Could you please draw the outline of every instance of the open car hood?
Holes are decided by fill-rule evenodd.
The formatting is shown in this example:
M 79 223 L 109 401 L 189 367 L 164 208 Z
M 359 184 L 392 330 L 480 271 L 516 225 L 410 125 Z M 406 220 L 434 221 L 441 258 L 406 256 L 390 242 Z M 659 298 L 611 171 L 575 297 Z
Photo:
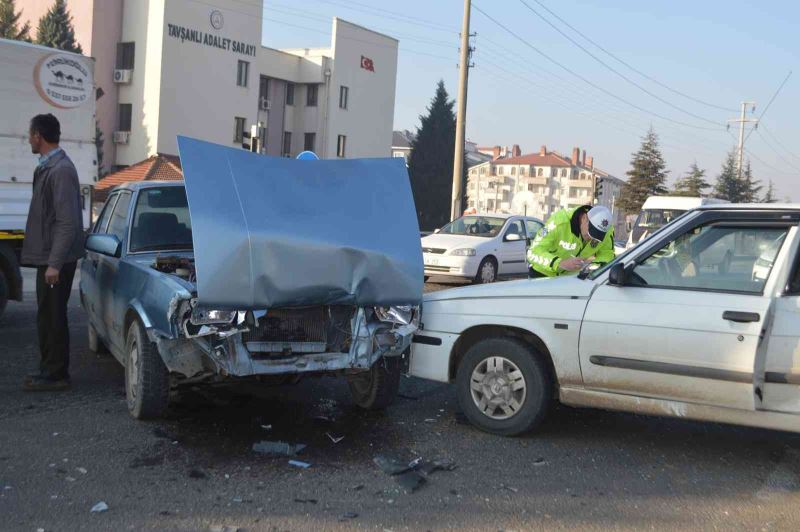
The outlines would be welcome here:
M 199 302 L 203 307 L 241 310 L 313 305 L 370 305 L 420 304 L 423 290 L 423 267 L 418 224 L 407 171 L 402 158 L 318 160 L 299 160 L 265 156 L 180 136 L 178 142 L 191 218 Z

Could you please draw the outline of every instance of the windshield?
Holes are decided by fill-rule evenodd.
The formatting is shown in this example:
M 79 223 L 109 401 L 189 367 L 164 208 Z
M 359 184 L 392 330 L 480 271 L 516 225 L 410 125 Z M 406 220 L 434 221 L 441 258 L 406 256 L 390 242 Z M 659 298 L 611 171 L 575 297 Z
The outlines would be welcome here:
M 132 223 L 130 239 L 130 252 L 136 252 L 171 250 L 192 250 L 192 239 L 191 224 L 185 190 L 183 187 L 147 188 L 140 191 L 138 197 Z
M 478 216 L 465 216 L 452 221 L 441 229 L 440 234 L 446 234 L 465 235 L 490 238 L 498 235 L 506 221 L 505 218 Z

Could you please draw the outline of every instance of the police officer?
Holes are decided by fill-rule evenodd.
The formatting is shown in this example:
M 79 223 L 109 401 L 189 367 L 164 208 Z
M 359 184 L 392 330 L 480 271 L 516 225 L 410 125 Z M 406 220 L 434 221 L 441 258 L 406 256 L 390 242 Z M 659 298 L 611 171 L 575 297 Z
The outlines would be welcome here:
M 603 206 L 584 205 L 573 209 L 562 209 L 552 215 L 533 241 L 527 253 L 530 277 L 552 277 L 577 273 L 588 264 L 593 263 L 604 264 L 614 259 L 613 234 L 610 210 Z

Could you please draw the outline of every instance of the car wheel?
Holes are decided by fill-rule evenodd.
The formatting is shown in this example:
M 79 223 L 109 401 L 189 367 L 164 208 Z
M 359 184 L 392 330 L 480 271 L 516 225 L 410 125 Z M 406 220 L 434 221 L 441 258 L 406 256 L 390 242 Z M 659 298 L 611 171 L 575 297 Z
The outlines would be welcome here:
M 107 351 L 103 343 L 100 339 L 94 326 L 93 326 L 90 321 L 87 325 L 87 331 L 88 347 L 91 352 L 97 354 L 102 353 L 106 353 Z
M 541 423 L 551 403 L 553 382 L 544 361 L 528 346 L 517 339 L 498 337 L 482 340 L 468 350 L 458 367 L 456 380 L 457 396 L 461 410 L 470 421 L 481 430 L 504 436 L 512 436 L 528 432 Z
M 497 279 L 497 264 L 494 258 L 490 257 L 486 257 L 480 263 L 474 282 L 480 284 L 486 284 L 495 282 Z
M 369 410 L 383 410 L 393 403 L 398 391 L 401 374 L 400 357 L 382 357 L 367 371 L 348 377 L 348 384 L 353 402 L 361 408 Z
M 431 276 L 424 276 L 424 282 L 427 283 L 430 277 Z
M 2 316 L 8 301 L 9 289 L 7 280 L 3 271 L 0 268 L 0 316 Z
M 148 338 L 141 323 L 136 319 L 131 325 L 128 331 L 126 346 L 125 378 L 127 405 L 132 416 L 138 419 L 156 418 L 162 415 L 167 409 L 169 402 L 169 373 L 156 347 Z

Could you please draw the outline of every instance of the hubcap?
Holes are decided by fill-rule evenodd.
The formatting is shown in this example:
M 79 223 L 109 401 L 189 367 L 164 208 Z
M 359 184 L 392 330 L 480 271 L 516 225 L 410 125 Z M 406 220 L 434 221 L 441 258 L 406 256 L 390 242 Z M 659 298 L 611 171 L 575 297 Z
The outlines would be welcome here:
M 481 278 L 482 282 L 486 283 L 490 283 L 494 281 L 495 277 L 495 273 L 494 266 L 492 262 L 487 261 L 483 266 L 481 270 Z
M 470 381 L 471 395 L 474 403 L 483 414 L 493 419 L 502 420 L 512 417 L 521 409 L 526 397 L 526 383 L 523 374 L 515 364 L 506 358 L 498 356 L 493 356 L 485 359 L 478 364 L 472 373 Z
M 135 401 L 137 394 L 137 386 L 139 369 L 138 366 L 138 360 L 139 356 L 137 343 L 134 341 L 131 348 L 126 366 L 126 370 L 128 375 L 128 397 L 131 404 Z

